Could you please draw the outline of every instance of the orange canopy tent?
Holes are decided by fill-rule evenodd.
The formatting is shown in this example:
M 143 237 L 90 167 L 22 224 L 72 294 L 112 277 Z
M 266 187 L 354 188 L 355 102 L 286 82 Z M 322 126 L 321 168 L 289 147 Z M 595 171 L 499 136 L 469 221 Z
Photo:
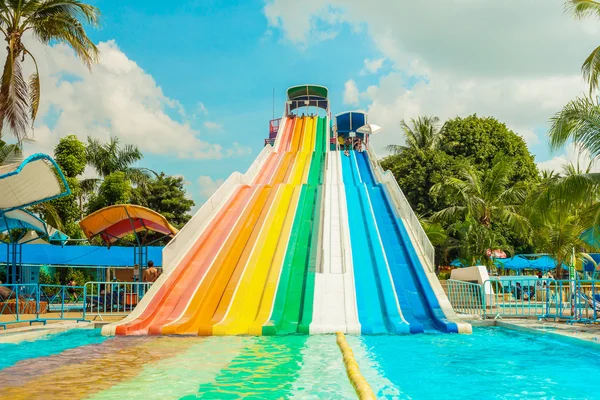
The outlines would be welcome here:
M 137 239 L 137 233 L 143 231 L 148 231 L 160 233 L 166 236 L 173 236 L 179 231 L 170 224 L 164 216 L 150 209 L 137 205 L 123 204 L 106 207 L 91 214 L 79 222 L 80 226 L 89 240 L 99 235 L 109 248 L 111 244 L 129 234 L 135 233 Z

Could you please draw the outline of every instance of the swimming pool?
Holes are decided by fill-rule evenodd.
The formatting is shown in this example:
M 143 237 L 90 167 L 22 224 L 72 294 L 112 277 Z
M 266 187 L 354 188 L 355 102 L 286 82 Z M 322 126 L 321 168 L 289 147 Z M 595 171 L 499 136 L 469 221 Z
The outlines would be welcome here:
M 0 367 L 0 398 L 180 399 L 265 398 L 351 399 L 357 397 L 346 376 L 340 352 L 333 335 L 267 337 L 100 337 L 98 330 L 81 329 L 55 335 L 20 345 L 0 345 L 2 363 Z M 523 333 L 497 328 L 478 328 L 470 335 L 347 336 L 362 372 L 380 398 L 420 399 L 437 399 L 459 397 L 464 399 L 545 398 L 599 398 L 594 372 L 600 370 L 599 350 L 556 339 L 550 336 Z

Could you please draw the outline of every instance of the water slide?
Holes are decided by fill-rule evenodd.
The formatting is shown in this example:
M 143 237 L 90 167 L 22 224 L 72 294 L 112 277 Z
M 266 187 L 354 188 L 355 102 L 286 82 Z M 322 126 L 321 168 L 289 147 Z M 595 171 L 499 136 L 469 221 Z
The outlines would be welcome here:
M 265 147 L 245 174 L 233 173 L 163 251 L 163 273 L 131 314 L 120 322 L 103 327 L 103 335 L 181 334 L 206 335 L 262 335 L 336 332 L 376 334 L 385 333 L 399 334 L 436 331 L 469 333 L 471 325 L 456 322 L 456 317 L 433 271 L 432 248 L 422 232 L 416 232 L 414 215 L 392 175 L 382 171 L 373 152 L 343 154 L 329 149 L 330 127 L 329 118 L 285 116 L 281 121 L 274 145 Z
M 358 171 L 350 156 L 341 155 L 343 180 L 345 191 L 349 221 L 350 234 L 358 313 L 362 334 L 373 334 L 392 333 L 396 334 L 409 333 L 409 325 L 402 315 L 395 291 L 394 285 L 376 224 L 371 204 L 369 200 L 365 184 L 361 182 Z
M 353 263 L 351 249 L 348 212 L 346 204 L 346 198 L 343 183 L 340 153 L 335 151 L 327 153 L 325 195 L 324 194 L 322 255 L 318 262 L 315 280 L 313 320 L 310 326 L 310 333 L 330 333 L 341 332 L 358 334 L 361 330 L 358 315 L 355 288 Z
M 406 229 L 402 221 L 395 213 L 392 203 L 384 186 L 376 182 L 369 162 L 367 152 L 353 152 L 350 155 L 352 167 L 359 171 L 360 181 L 364 183 L 375 216 L 375 220 L 393 280 L 393 283 L 403 316 L 410 325 L 410 333 L 433 332 L 458 332 L 458 326 L 446 318 L 428 281 Z
M 316 136 L 313 142 L 315 146 L 310 168 L 308 172 L 306 183 L 302 188 L 297 210 L 279 280 L 275 302 L 269 320 L 263 328 L 262 333 L 266 335 L 299 333 L 308 333 L 312 315 L 312 307 L 319 234 L 320 230 L 320 217 L 322 198 L 323 168 L 327 135 L 327 119 L 320 119 L 317 125 Z
M 106 329 L 106 334 L 260 334 L 270 316 L 286 248 L 293 245 L 295 237 L 291 236 L 293 221 L 299 206 L 305 207 L 301 194 L 311 192 L 300 185 L 311 179 L 319 183 L 322 167 L 321 156 L 315 157 L 317 124 L 321 127 L 319 147 L 323 152 L 325 120 L 314 117 L 285 118 L 273 151 L 262 154 L 262 161 L 251 174 L 247 173 L 247 184 L 237 185 L 223 204 L 214 206 L 213 217 L 174 268 L 165 272 L 131 315 L 119 324 Z

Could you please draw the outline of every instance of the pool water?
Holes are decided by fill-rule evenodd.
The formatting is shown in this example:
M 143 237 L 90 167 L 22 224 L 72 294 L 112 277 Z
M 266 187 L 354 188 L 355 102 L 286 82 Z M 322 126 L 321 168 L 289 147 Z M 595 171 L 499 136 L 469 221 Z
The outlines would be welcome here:
M 76 330 L 17 345 L 0 345 L 0 398 L 21 399 L 39 398 L 74 399 L 236 399 L 242 397 L 253 399 L 299 398 L 304 399 L 354 399 L 356 395 L 347 378 L 340 353 L 333 335 L 269 337 L 129 337 L 104 338 L 95 330 Z M 529 334 L 497 328 L 479 328 L 471 335 L 347 336 L 348 342 L 353 349 L 361 370 L 379 398 L 418 399 L 441 399 L 450 398 L 473 399 L 545 399 L 550 398 L 589 399 L 600 398 L 595 371 L 600 371 L 600 354 L 597 347 L 582 346 L 546 335 Z

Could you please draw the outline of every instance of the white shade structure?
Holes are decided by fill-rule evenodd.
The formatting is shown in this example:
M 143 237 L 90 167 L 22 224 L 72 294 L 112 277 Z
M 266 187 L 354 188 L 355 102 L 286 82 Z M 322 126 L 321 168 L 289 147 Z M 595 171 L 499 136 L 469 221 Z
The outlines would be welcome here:
M 382 129 L 382 128 L 377 125 L 373 124 L 367 124 L 362 126 L 356 130 L 359 133 L 370 135 L 376 133 Z
M 0 213 L 18 209 L 47 201 L 67 195 L 71 193 L 65 178 L 61 170 L 56 163 L 50 156 L 43 154 L 34 154 L 19 164 L 13 164 L 0 166 Z

